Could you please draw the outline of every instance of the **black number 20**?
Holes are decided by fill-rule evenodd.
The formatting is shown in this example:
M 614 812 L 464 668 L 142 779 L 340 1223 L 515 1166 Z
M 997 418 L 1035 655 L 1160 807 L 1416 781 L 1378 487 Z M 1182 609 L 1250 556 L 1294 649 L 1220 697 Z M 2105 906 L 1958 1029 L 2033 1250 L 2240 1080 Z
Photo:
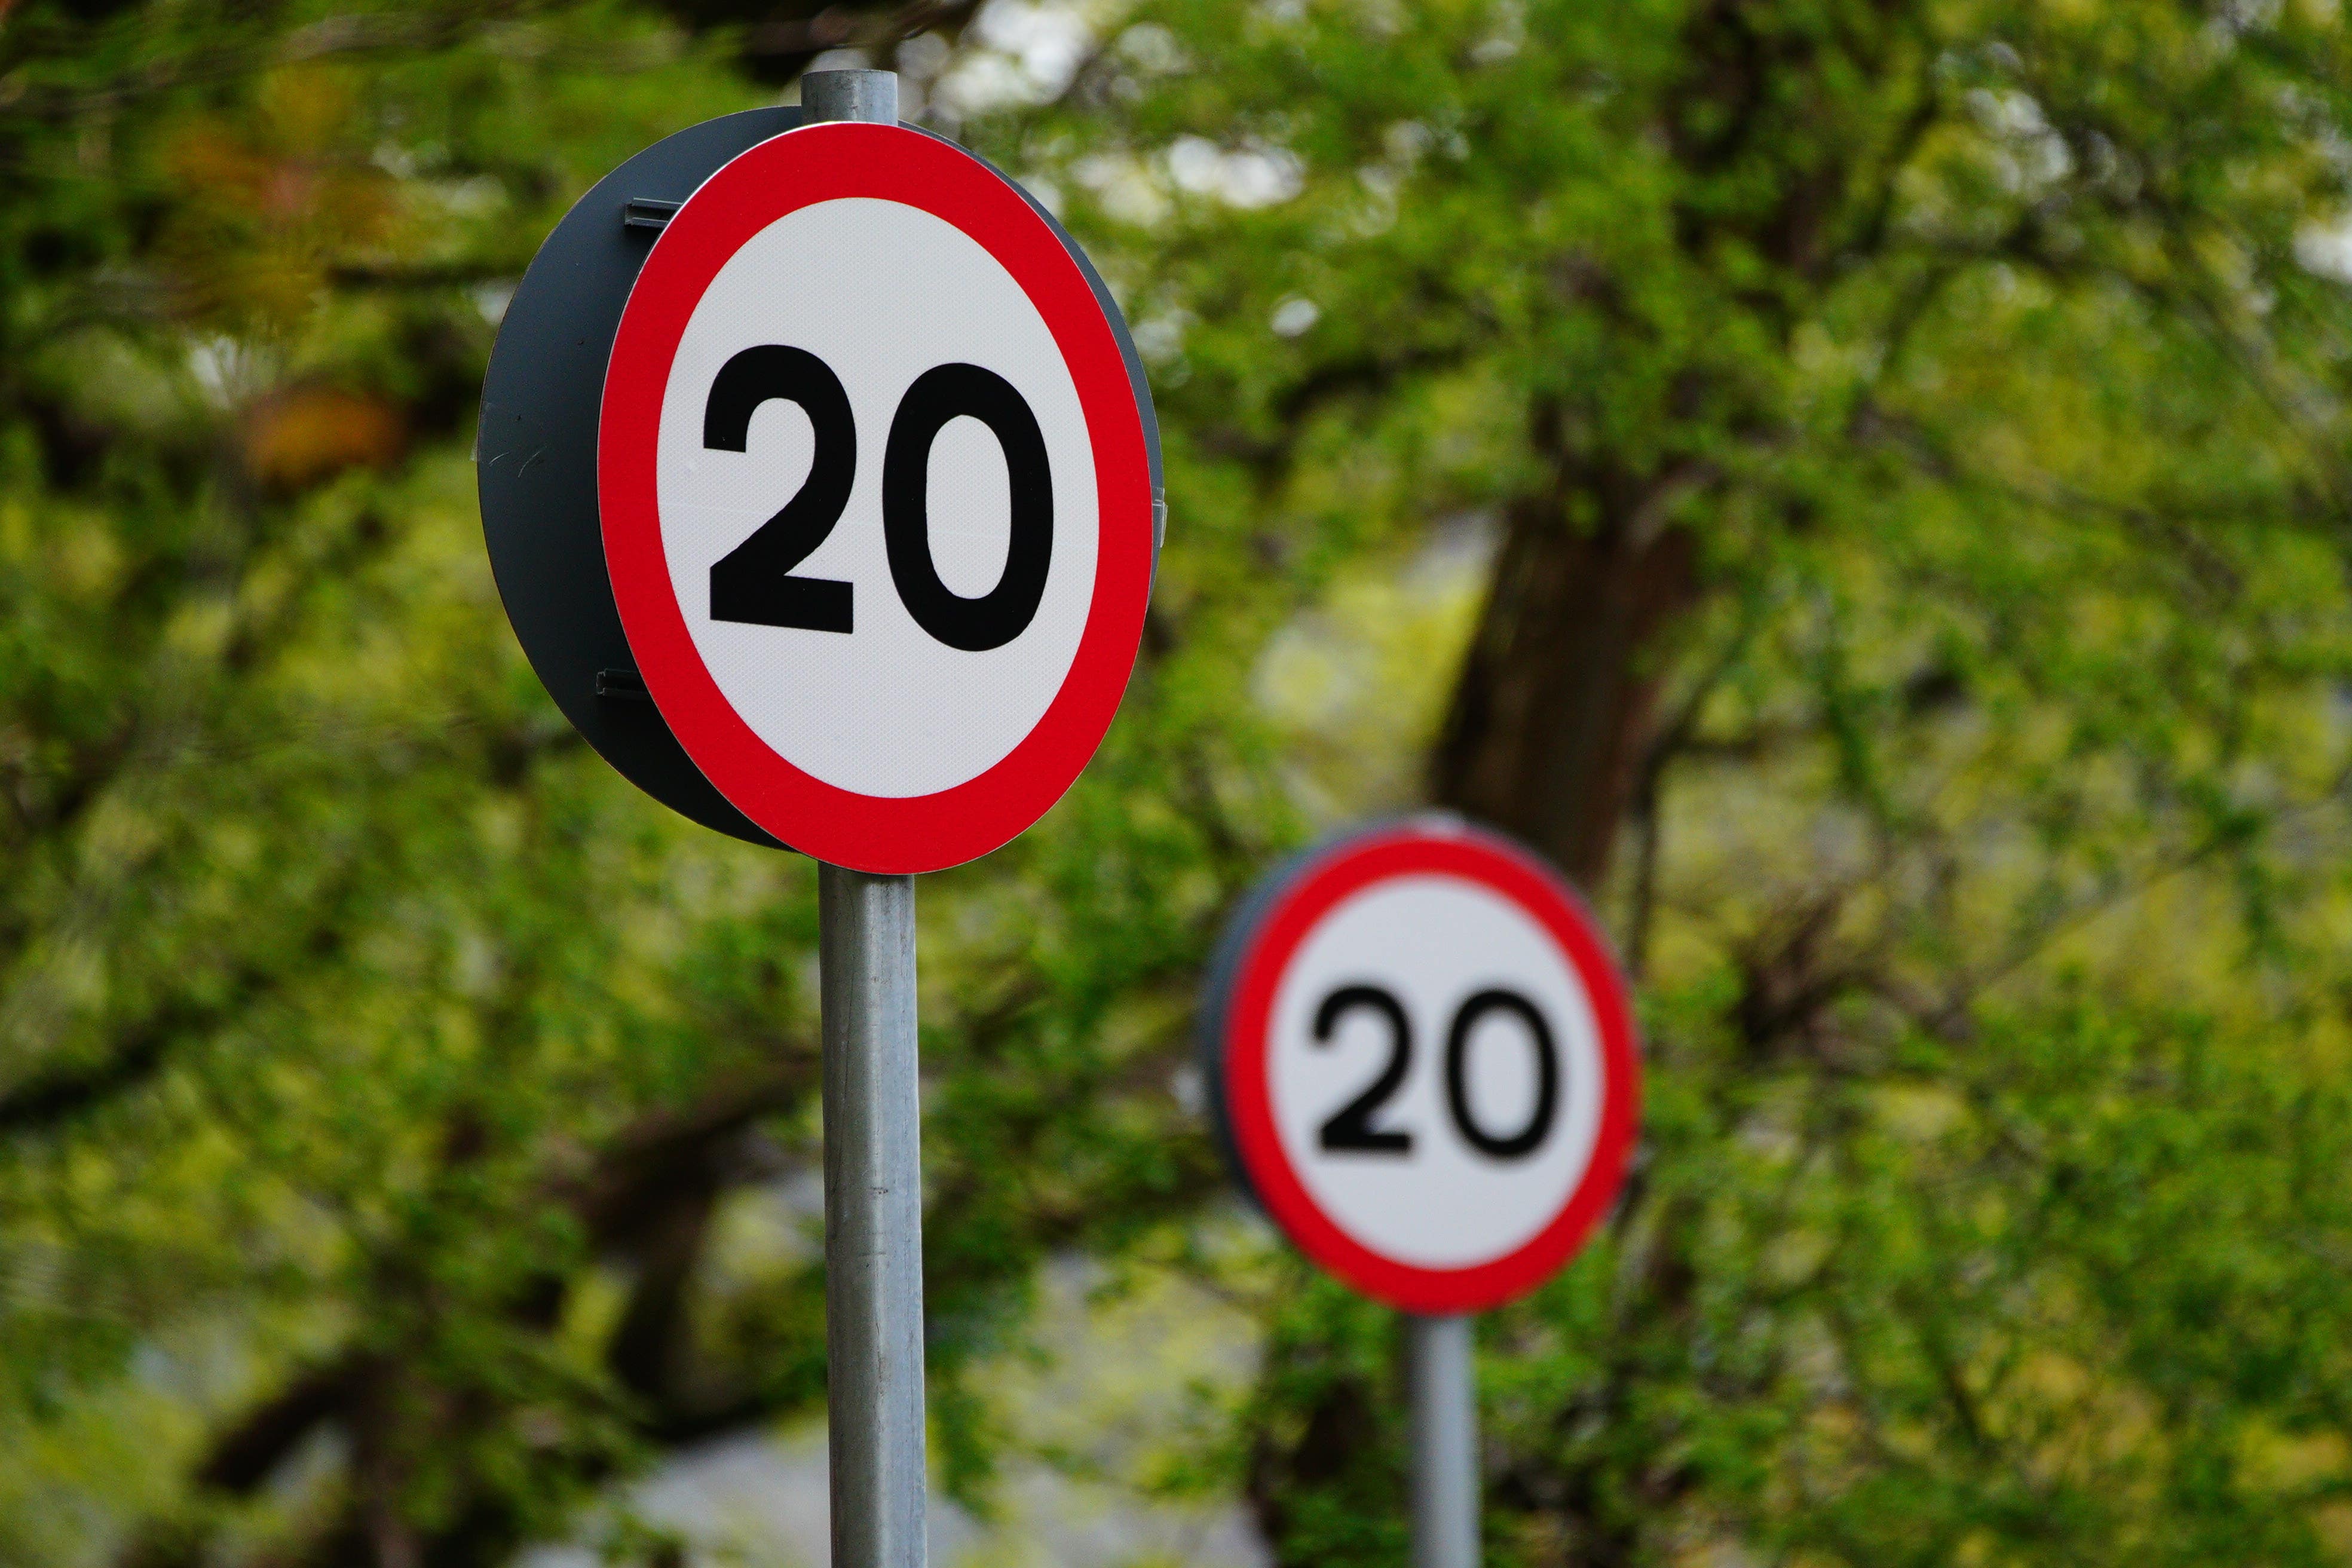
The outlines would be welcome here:
M 908 387 L 894 416 L 885 448 L 882 495 L 887 556 L 894 584 L 909 615 L 933 638 L 963 651 L 987 651 L 1013 641 L 1033 622 L 1043 597 L 1051 560 L 1054 514 L 1051 472 L 1042 432 L 1029 405 L 1003 376 L 969 363 L 948 363 L 928 370 Z M 705 405 L 704 447 L 743 453 L 753 412 L 769 400 L 794 402 L 811 420 L 815 457 L 803 487 L 772 517 L 709 569 L 710 613 L 712 619 L 844 634 L 854 627 L 853 584 L 792 574 L 830 535 L 848 502 L 857 463 L 855 416 L 842 384 L 825 362 L 800 348 L 764 343 L 740 351 L 719 370 Z M 928 487 L 929 457 L 938 434 L 950 420 L 967 416 L 988 426 L 1004 455 L 1010 496 L 1010 535 L 1005 563 L 996 585 L 975 598 L 957 595 L 940 580 L 930 549 Z
M 1473 1148 L 1496 1160 L 1521 1160 L 1540 1147 L 1552 1127 L 1558 1108 L 1559 1070 L 1556 1043 L 1542 1012 L 1519 992 L 1490 987 L 1471 996 L 1457 1009 L 1448 1031 L 1444 1069 L 1447 1105 L 1454 1125 Z M 1402 1085 L 1410 1070 L 1412 1050 L 1411 1021 L 1394 994 L 1377 985 L 1356 984 L 1330 992 L 1317 1010 L 1312 1032 L 1318 1044 L 1329 1045 L 1344 1015 L 1360 1008 L 1377 1014 L 1388 1026 L 1391 1051 L 1386 1067 L 1370 1085 L 1320 1126 L 1318 1142 L 1325 1152 L 1404 1154 L 1413 1147 L 1411 1131 L 1373 1127 L 1372 1118 Z M 1516 1131 L 1497 1136 L 1480 1123 L 1470 1103 L 1468 1090 L 1469 1044 L 1477 1023 L 1495 1011 L 1518 1017 L 1533 1048 L 1537 1075 L 1535 1103 L 1525 1123 Z

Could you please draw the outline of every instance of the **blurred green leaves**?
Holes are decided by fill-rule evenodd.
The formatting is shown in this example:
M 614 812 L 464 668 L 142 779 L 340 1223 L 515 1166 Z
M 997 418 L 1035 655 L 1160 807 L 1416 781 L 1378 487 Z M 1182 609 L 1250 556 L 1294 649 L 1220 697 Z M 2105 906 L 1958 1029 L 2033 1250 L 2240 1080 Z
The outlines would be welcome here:
M 1089 774 L 1031 836 L 922 889 L 931 1377 L 942 1479 L 978 1500 L 1033 1429 L 1004 1392 L 1048 1258 L 1086 1254 L 1129 1282 L 1174 1277 L 1256 1324 L 1260 1372 L 1246 1395 L 1202 1388 L 1144 1467 L 1169 1491 L 1243 1495 L 1284 1563 L 1391 1564 L 1403 1552 L 1394 1329 L 1238 1217 L 1197 1114 L 1188 1016 L 1202 955 L 1238 889 L 1313 829 L 1463 788 L 1448 736 L 1488 763 L 1607 685 L 1612 751 L 1552 790 L 1588 832 L 1590 891 L 1640 973 L 1651 1067 L 1645 1152 L 1620 1215 L 1561 1279 L 1484 1328 L 1489 1552 L 1497 1563 L 2339 1562 L 2352 1542 L 2347 1368 L 2347 829 L 2346 39 L 2315 5 L 1228 0 L 900 15 L 591 5 L 25 4 L 0 18 L 0 1559 L 484 1563 L 573 1530 L 583 1502 L 674 1445 L 814 1409 L 822 1391 L 811 882 L 804 864 L 700 834 L 632 795 L 563 726 L 511 645 L 483 561 L 465 450 L 495 318 L 538 238 L 598 174 L 668 130 L 769 97 L 744 71 L 905 26 L 909 98 L 1059 205 L 1124 299 L 1160 400 L 1172 510 L 1144 663 Z M 1565 562 L 1601 585 L 1572 616 L 1522 590 Z M 1637 593 L 1640 636 L 1547 642 Z M 1108 1461 L 1059 1429 L 1034 1446 L 1076 1472 Z M 660 1562 L 675 1543 L 621 1521 L 614 1550 Z

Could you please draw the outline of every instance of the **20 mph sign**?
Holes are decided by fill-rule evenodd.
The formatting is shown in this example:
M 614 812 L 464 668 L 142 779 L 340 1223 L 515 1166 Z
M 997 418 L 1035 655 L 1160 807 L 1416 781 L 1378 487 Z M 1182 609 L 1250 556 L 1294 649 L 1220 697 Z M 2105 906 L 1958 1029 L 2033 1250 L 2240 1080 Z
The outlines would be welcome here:
M 941 868 L 988 852 L 1021 832 L 1066 791 L 1096 748 L 1125 689 L 1139 643 L 1155 562 L 1155 502 L 1148 405 L 1113 305 L 1054 225 L 1015 186 L 951 143 L 903 126 L 836 122 L 806 126 L 761 142 L 722 165 L 667 218 L 634 285 L 613 342 L 597 437 L 597 496 L 614 598 L 644 686 L 689 757 L 730 804 L 780 841 L 840 866 L 890 874 Z
M 1588 914 L 1556 875 L 1519 847 L 1445 817 L 1385 826 L 1310 852 L 1263 885 L 1228 934 L 1213 973 L 1203 1036 L 1222 1127 L 1244 1182 L 1307 1255 L 1364 1292 L 1414 1312 L 1477 1311 L 1532 1289 L 1572 1255 L 1619 1189 L 1637 1120 L 1638 1062 L 1624 985 Z

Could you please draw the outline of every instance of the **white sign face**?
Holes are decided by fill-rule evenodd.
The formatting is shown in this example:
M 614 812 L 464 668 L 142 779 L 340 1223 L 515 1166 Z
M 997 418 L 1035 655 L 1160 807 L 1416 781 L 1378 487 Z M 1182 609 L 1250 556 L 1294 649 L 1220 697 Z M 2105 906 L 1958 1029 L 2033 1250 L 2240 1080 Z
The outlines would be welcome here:
M 1366 1291 L 1417 1311 L 1470 1311 L 1532 1288 L 1569 1257 L 1615 1191 L 1631 1137 L 1636 1066 L 1622 985 L 1580 906 L 1538 862 L 1509 844 L 1442 818 L 1377 830 L 1313 857 L 1278 886 L 1228 951 L 1228 985 L 1213 1003 L 1222 1101 L 1232 1142 L 1253 1192 L 1309 1254 Z
M 1156 551 L 1151 450 L 1140 379 L 1117 316 L 1060 232 L 1002 176 L 948 142 L 900 127 L 829 123 L 786 132 L 728 163 L 669 219 L 640 274 L 614 341 L 599 435 L 599 503 L 614 600 L 646 689 L 688 755 L 732 805 L 783 842 L 835 863 L 880 873 L 936 869 L 988 851 L 1023 829 L 1066 789 L 1108 727 L 1136 654 Z
M 1093 592 L 1098 520 L 1090 439 L 1076 388 L 1046 323 L 1010 273 L 976 241 L 940 217 L 898 202 L 851 197 L 802 207 L 765 227 L 726 263 L 695 308 L 674 361 L 660 415 L 657 463 L 662 536 L 673 587 L 698 654 L 732 707 L 779 756 L 838 789 L 883 798 L 929 795 L 966 783 L 1003 760 L 1045 715 L 1076 658 Z M 927 371 L 949 363 L 983 367 L 1011 392 L 1005 413 L 1034 425 L 1046 451 L 1050 540 L 1042 592 L 1010 639 L 982 650 L 952 646 L 919 623 L 895 584 L 886 543 L 883 496 L 887 437 L 909 390 Z M 853 420 L 835 442 L 856 450 L 845 507 L 790 575 L 848 588 L 849 630 L 725 618 L 710 574 L 811 482 L 817 449 L 814 422 L 801 403 L 773 395 L 753 408 L 740 451 L 705 444 L 715 383 L 746 349 L 792 344 L 833 371 Z M 928 556 L 948 594 L 980 602 L 1007 580 L 1013 496 L 1003 443 L 979 417 L 957 414 L 935 432 L 927 455 Z
M 1286 1154 L 1318 1205 L 1374 1251 L 1427 1269 L 1459 1269 L 1507 1255 L 1536 1237 L 1560 1210 L 1589 1162 L 1597 1124 L 1602 1069 L 1592 1013 L 1569 957 L 1536 919 L 1493 890 L 1454 876 L 1423 875 L 1381 881 L 1345 898 L 1318 925 L 1288 964 L 1276 1000 L 1268 1068 L 1275 1121 Z M 1405 1072 L 1386 1093 L 1377 1092 L 1401 1063 Z

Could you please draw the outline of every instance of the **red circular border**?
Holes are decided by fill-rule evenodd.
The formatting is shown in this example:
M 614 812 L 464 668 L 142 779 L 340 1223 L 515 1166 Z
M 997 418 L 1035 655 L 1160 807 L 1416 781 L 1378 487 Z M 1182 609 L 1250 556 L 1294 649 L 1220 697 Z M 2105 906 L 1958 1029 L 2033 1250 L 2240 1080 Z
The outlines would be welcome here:
M 1277 893 L 1245 942 L 1225 1019 L 1222 1051 L 1227 1112 L 1235 1149 L 1254 1192 L 1281 1226 L 1314 1260 L 1366 1293 L 1408 1311 L 1437 1314 L 1472 1312 L 1499 1305 L 1536 1288 L 1571 1257 L 1614 1198 L 1622 1183 L 1638 1116 L 1638 1055 L 1625 986 L 1597 928 L 1572 891 L 1548 868 L 1510 841 L 1462 826 L 1418 823 L 1375 830 L 1317 856 Z M 1559 943 L 1585 988 L 1599 1031 L 1603 1076 L 1602 1103 L 1591 1159 L 1564 1206 L 1537 1236 L 1506 1256 L 1467 1268 L 1442 1269 L 1404 1263 L 1375 1251 L 1349 1235 L 1315 1202 L 1285 1152 L 1273 1119 L 1268 1081 L 1270 1018 L 1280 982 L 1302 942 L 1339 903 L 1376 882 L 1431 873 L 1459 877 L 1503 895 L 1541 923 Z
M 598 484 L 604 552 L 624 630 L 658 710 L 696 763 L 731 803 L 782 842 L 826 861 L 874 873 L 911 873 L 950 868 L 994 849 L 1023 831 L 1064 795 L 1094 753 L 1122 697 L 1139 647 L 1151 576 L 1151 496 L 1146 436 L 1118 340 L 1081 268 L 1046 221 L 1000 175 L 950 144 L 909 129 L 835 121 L 791 131 L 746 151 L 719 169 L 687 201 L 660 234 L 625 305 L 610 357 L 599 428 Z M 720 268 L 754 236 L 794 209 L 840 197 L 875 197 L 916 206 L 958 227 L 1003 264 L 1041 312 L 1074 378 L 1094 452 L 1100 524 L 1094 595 L 1075 660 L 1044 717 L 1004 759 L 966 783 L 926 795 L 880 798 L 829 785 L 780 756 L 736 713 L 703 662 L 676 601 L 661 538 L 655 461 L 661 405 L 677 350 L 694 309 Z

